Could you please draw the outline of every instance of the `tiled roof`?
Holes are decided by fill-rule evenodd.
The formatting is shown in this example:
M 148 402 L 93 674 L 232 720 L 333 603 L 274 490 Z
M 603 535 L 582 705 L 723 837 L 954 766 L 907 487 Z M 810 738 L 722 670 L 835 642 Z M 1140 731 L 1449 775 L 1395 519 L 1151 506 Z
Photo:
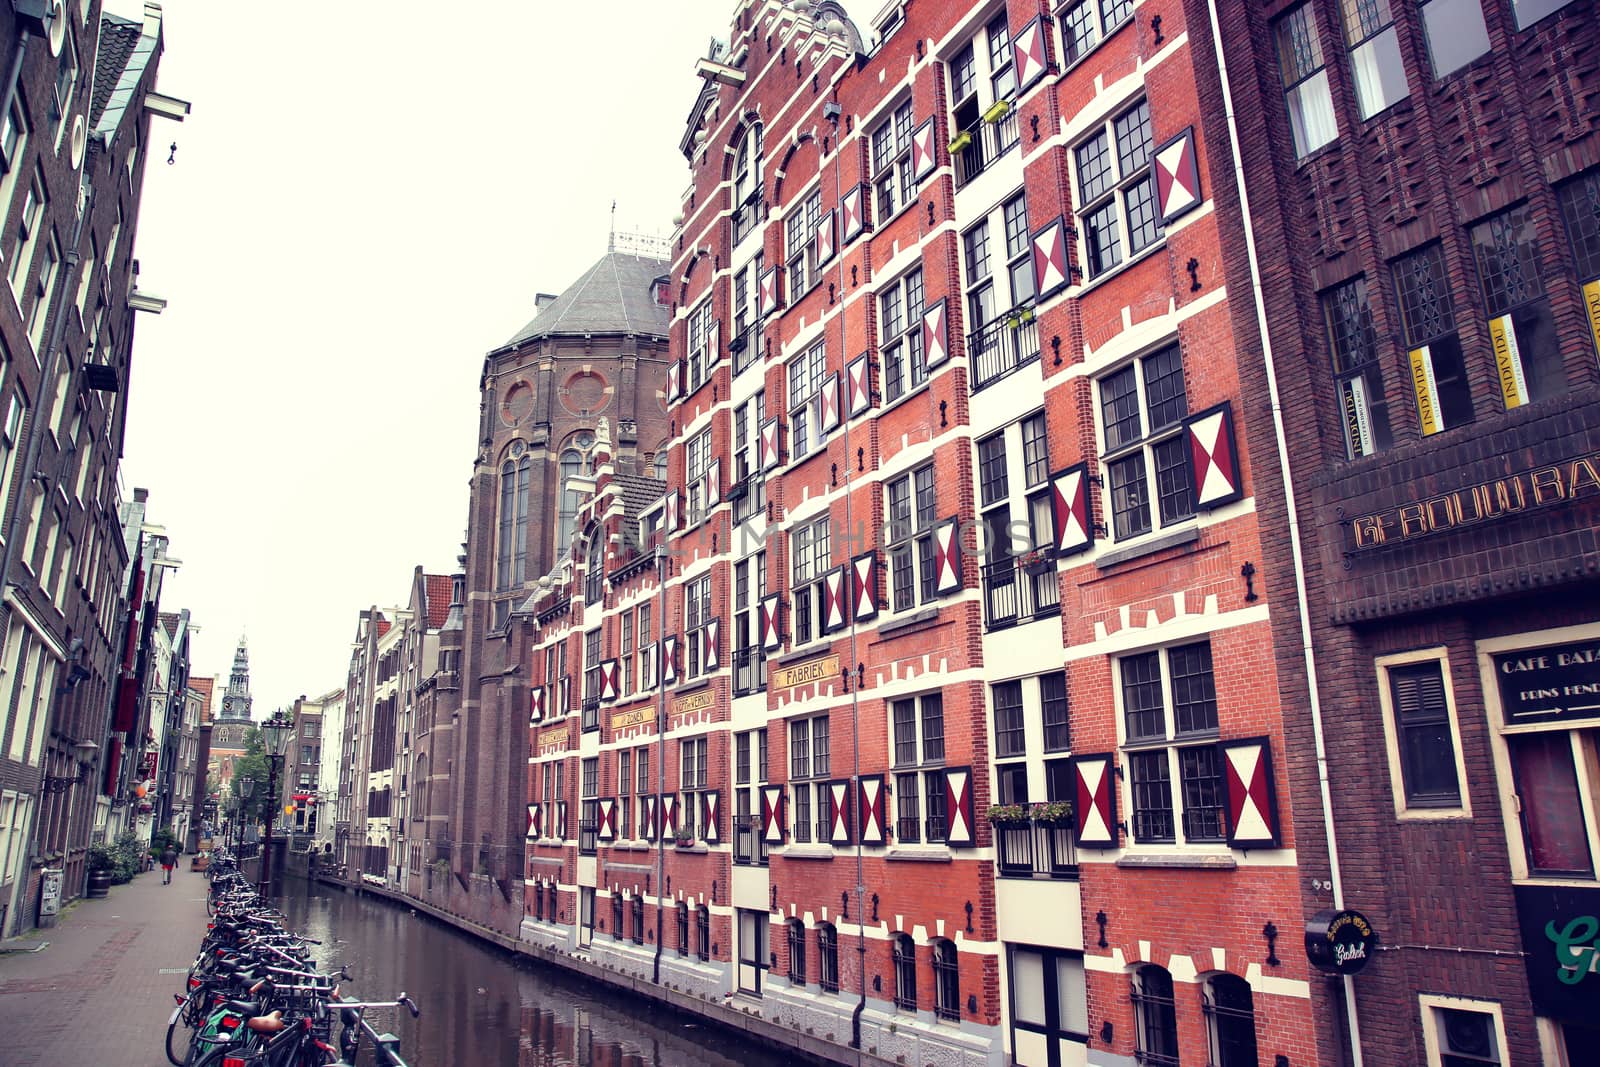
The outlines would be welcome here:
M 425 607 L 426 629 L 435 630 L 442 626 L 448 614 L 452 590 L 451 578 L 442 575 L 424 574 L 426 601 Z
M 211 721 L 211 708 L 213 699 L 214 679 L 209 677 L 191 677 L 188 682 L 188 688 L 202 695 L 201 712 L 202 723 Z
M 166 632 L 169 638 L 175 639 L 177 635 L 177 631 L 182 617 L 177 613 L 159 613 L 158 620 L 160 624 Z
M 95 126 L 104 111 L 142 34 L 142 25 L 108 13 L 102 13 L 100 40 L 92 91 L 90 126 Z
M 635 518 L 666 492 L 667 485 L 665 481 L 638 475 L 623 473 L 614 474 L 612 481 L 623 501 L 625 515 L 630 518 Z
M 392 627 L 392 623 L 389 620 L 380 618 L 377 623 L 377 636 L 381 637 L 388 633 Z
M 543 309 L 503 347 L 512 347 L 536 338 L 559 335 L 608 334 L 631 334 L 666 338 L 669 322 L 668 309 L 655 301 L 651 282 L 669 270 L 667 262 L 624 253 L 612 252 L 605 255 L 571 286 Z

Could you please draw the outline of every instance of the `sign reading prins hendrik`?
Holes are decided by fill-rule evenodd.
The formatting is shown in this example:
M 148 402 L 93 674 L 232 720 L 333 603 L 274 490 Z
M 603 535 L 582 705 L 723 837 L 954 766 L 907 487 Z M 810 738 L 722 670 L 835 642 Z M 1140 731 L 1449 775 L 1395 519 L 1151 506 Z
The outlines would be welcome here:
M 1515 725 L 1567 720 L 1600 718 L 1600 639 L 1519 650 L 1493 657 L 1506 723 Z

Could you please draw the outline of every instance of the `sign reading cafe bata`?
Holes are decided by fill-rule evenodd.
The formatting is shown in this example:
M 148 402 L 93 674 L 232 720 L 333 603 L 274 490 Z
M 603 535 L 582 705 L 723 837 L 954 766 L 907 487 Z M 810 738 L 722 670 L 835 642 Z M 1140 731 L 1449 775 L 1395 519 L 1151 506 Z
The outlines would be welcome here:
M 1517 725 L 1567 720 L 1600 718 L 1600 641 L 1590 640 L 1521 650 L 1492 657 L 1507 725 Z

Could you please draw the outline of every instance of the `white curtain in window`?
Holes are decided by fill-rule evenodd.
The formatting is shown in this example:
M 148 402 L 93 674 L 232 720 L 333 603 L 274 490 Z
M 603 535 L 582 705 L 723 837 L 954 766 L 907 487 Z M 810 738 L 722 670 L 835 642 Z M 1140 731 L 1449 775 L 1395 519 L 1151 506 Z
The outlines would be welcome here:
M 1336 139 L 1338 132 L 1326 70 L 1320 70 L 1288 92 L 1287 100 L 1298 157 L 1303 157 Z

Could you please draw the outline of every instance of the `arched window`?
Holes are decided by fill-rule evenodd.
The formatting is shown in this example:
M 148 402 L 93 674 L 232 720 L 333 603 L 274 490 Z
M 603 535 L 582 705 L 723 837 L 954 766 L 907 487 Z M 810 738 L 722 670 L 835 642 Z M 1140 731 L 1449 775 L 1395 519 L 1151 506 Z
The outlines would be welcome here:
M 891 944 L 895 978 L 894 999 L 895 1005 L 898 1009 L 915 1012 L 917 1005 L 915 948 L 911 936 L 903 933 L 893 936 Z
M 787 924 L 789 958 L 788 979 L 794 985 L 803 987 L 806 983 L 806 940 L 803 922 L 798 919 L 791 919 Z
M 555 546 L 557 560 L 570 544 L 577 512 L 581 502 L 581 493 L 572 483 L 572 479 L 582 474 L 584 465 L 582 454 L 574 449 L 569 449 L 561 454 L 559 479 L 560 489 L 560 502 L 558 510 L 557 540 Z
M 624 936 L 623 924 L 624 920 L 624 902 L 620 893 L 613 893 L 612 898 L 612 933 L 614 940 L 622 940 Z
M 1135 1039 L 1140 1062 L 1158 1067 L 1176 1067 L 1180 1063 L 1172 978 L 1167 970 L 1158 966 L 1144 965 L 1135 972 L 1131 995 L 1136 1011 Z
M 696 920 L 697 930 L 697 945 L 696 954 L 701 961 L 709 960 L 711 956 L 710 927 L 710 916 L 709 909 L 703 904 L 698 907 Z
M 644 899 L 641 895 L 636 895 L 631 898 L 632 920 L 633 924 L 632 935 L 632 941 L 637 945 L 644 944 L 645 922 Z
M 590 534 L 586 564 L 585 593 L 586 604 L 590 606 L 600 605 L 602 598 L 603 543 L 600 530 L 597 526 Z
M 1206 983 L 1204 1011 L 1208 1018 L 1212 1065 L 1216 1067 L 1257 1067 L 1258 1057 L 1252 993 L 1249 983 L 1235 975 L 1218 973 Z
M 932 955 L 935 981 L 935 1013 L 938 1018 L 959 1021 L 960 1015 L 959 967 L 956 946 L 951 940 L 941 939 L 934 942 Z
M 527 455 L 521 442 L 514 442 L 506 462 L 502 465 L 497 540 L 497 589 L 510 589 L 526 580 L 526 544 L 531 456 Z
M 656 453 L 651 464 L 650 477 L 663 481 L 667 480 L 667 455 L 664 449 Z
M 838 946 L 836 928 L 831 924 L 820 924 L 816 929 L 816 934 L 818 961 L 818 985 L 824 992 L 835 993 L 839 991 Z
M 687 956 L 689 951 L 689 932 L 688 909 L 686 903 L 680 902 L 677 906 L 677 948 L 679 956 Z
M 761 124 L 755 124 L 746 131 L 737 151 L 734 173 L 733 194 L 733 236 L 736 244 L 749 233 L 759 219 L 763 141 Z

